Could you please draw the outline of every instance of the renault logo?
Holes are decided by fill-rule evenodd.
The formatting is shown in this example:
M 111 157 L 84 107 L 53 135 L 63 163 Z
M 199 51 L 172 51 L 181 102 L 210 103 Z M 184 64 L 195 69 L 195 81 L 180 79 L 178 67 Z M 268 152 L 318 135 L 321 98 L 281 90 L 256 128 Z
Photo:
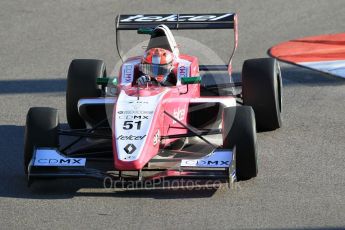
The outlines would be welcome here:
M 124 149 L 127 154 L 131 154 L 134 153 L 134 152 L 136 149 L 135 145 L 131 144 L 128 144 Z

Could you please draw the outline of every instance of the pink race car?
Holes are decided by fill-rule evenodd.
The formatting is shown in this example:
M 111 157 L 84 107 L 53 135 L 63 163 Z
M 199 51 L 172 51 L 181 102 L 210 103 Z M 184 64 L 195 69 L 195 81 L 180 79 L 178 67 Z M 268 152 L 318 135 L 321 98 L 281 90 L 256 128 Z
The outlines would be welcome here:
M 237 16 L 233 13 L 219 14 L 125 15 L 119 15 L 116 20 L 116 34 L 122 30 L 136 30 L 140 34 L 147 34 L 151 37 L 143 55 L 129 58 L 123 62 L 118 77 L 108 76 L 104 62 L 100 60 L 80 59 L 73 60 L 70 65 L 67 79 L 66 110 L 69 129 L 60 128 L 57 109 L 45 107 L 35 107 L 30 109 L 27 116 L 25 135 L 24 160 L 25 171 L 30 183 L 37 178 L 80 178 L 84 177 L 100 179 L 110 178 L 125 181 L 147 181 L 162 178 L 205 178 L 224 179 L 230 182 L 256 177 L 258 172 L 256 130 L 275 130 L 281 126 L 282 91 L 281 73 L 277 60 L 268 58 L 246 60 L 243 66 L 242 82 L 234 82 L 231 73 L 231 60 L 237 46 Z M 198 58 L 181 53 L 171 31 L 187 29 L 234 29 L 234 47 L 228 65 L 199 65 Z M 208 78 L 214 77 L 211 72 L 221 73 L 226 76 L 227 82 L 209 84 Z M 62 136 L 74 137 L 71 141 Z M 117 50 L 121 56 L 117 38 Z M 59 145 L 62 138 L 65 145 Z

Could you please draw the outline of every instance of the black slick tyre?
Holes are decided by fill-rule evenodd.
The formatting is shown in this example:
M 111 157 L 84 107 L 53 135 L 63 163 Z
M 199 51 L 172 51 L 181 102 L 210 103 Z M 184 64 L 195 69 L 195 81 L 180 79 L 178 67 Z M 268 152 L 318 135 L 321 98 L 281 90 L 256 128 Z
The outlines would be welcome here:
M 84 59 L 76 59 L 71 62 L 69 67 L 67 79 L 66 102 L 66 109 L 67 119 L 69 126 L 73 129 L 82 129 L 86 127 L 86 125 L 84 121 L 79 114 L 78 109 L 78 101 L 82 98 L 89 98 L 100 97 L 102 94 L 102 90 L 97 84 L 97 78 L 106 77 L 106 68 L 104 63 L 102 60 Z
M 223 149 L 232 149 L 236 146 L 236 175 L 238 180 L 247 180 L 257 176 L 258 171 L 257 158 L 257 146 L 256 129 L 255 118 L 254 113 L 252 108 L 248 106 L 240 106 L 234 107 L 225 108 L 223 114 Z
M 282 79 L 279 64 L 276 59 L 268 58 L 262 58 L 258 59 L 252 59 L 244 61 L 242 72 L 242 93 L 244 105 L 247 105 L 252 107 L 255 113 L 256 122 L 258 131 L 271 131 L 280 128 L 282 124 L 281 116 L 282 108 Z
M 58 114 L 57 110 L 52 108 L 46 107 L 34 107 L 29 109 L 26 120 L 25 132 L 24 137 L 24 170 L 27 175 L 28 170 L 28 166 L 32 158 L 34 149 L 36 147 L 40 147 L 59 148 L 59 138 L 58 133 L 59 123 Z

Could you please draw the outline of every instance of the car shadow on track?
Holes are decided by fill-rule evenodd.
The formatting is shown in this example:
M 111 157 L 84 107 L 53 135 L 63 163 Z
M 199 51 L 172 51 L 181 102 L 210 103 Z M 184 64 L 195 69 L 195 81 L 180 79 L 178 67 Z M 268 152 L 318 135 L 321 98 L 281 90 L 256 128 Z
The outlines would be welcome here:
M 174 199 L 210 197 L 218 190 L 214 189 L 171 189 L 137 190 L 121 191 L 109 189 L 104 189 L 103 182 L 89 179 L 64 179 L 42 180 L 36 181 L 28 188 L 27 181 L 24 172 L 23 160 L 24 126 L 2 125 L 0 128 L 0 151 L 1 155 L 0 168 L 0 197 L 32 199 L 67 199 L 79 196 L 98 197 L 102 196 L 113 197 L 136 197 L 160 199 Z
M 332 86 L 345 85 L 345 78 L 338 77 L 305 68 L 300 67 L 298 66 L 283 64 L 281 68 L 282 73 L 283 87 L 304 86 Z M 204 73 L 202 84 L 208 85 L 212 85 L 226 83 L 228 82 L 228 77 L 225 73 L 213 72 L 211 73 Z M 232 82 L 241 82 L 242 80 L 241 72 L 233 72 L 232 77 Z
M 282 72 L 283 86 L 286 87 L 302 85 L 307 86 L 330 86 L 345 85 L 345 79 L 327 74 L 304 68 L 298 66 L 290 65 L 285 65 L 284 63 L 284 65 L 281 69 Z
M 50 78 L 52 79 L 30 79 L 4 80 L 0 80 L 0 95 L 3 94 L 18 94 L 39 93 L 50 93 L 65 92 L 66 86 L 66 79 L 54 78 Z
M 203 198 L 212 197 L 217 190 L 216 189 L 202 190 L 191 189 L 187 190 L 183 189 L 157 189 L 153 190 L 135 190 L 123 191 L 103 192 L 105 193 L 100 192 L 94 193 L 96 192 L 79 192 L 74 196 L 103 197 L 116 197 L 121 198 L 119 197 L 130 198 L 143 198 L 166 199 L 186 199 Z

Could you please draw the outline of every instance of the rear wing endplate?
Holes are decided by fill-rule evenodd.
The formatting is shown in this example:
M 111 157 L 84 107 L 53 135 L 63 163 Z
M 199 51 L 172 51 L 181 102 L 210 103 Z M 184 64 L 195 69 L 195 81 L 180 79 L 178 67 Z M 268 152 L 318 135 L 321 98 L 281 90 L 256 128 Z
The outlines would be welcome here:
M 118 15 L 116 18 L 116 44 L 118 53 L 122 61 L 121 53 L 119 47 L 118 35 L 118 31 L 125 30 L 137 30 L 144 27 L 149 28 L 154 28 L 159 25 L 162 24 L 166 25 L 169 29 L 174 30 L 189 30 L 198 29 L 202 30 L 215 29 L 230 29 L 234 30 L 234 45 L 232 53 L 230 57 L 228 65 L 221 66 L 217 65 L 216 68 L 212 65 L 206 65 L 200 66 L 200 70 L 205 70 L 203 71 L 212 70 L 231 70 L 231 61 L 235 52 L 238 43 L 237 20 L 237 15 L 234 13 L 212 13 L 208 14 L 144 14 Z

